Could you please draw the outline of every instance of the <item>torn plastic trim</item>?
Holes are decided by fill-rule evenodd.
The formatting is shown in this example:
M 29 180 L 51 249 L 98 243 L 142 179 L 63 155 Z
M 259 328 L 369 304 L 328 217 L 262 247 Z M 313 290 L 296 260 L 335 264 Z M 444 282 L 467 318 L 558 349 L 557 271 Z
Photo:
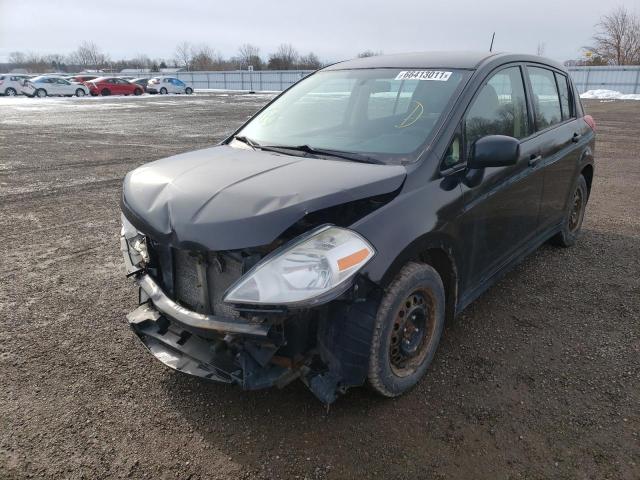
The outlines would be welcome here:
M 173 325 L 149 305 L 143 305 L 127 316 L 130 326 L 150 353 L 162 363 L 171 369 L 195 376 L 223 383 L 237 383 L 242 384 L 243 379 L 242 370 L 231 358 L 216 353 L 210 342 Z
M 186 309 L 169 298 L 149 274 L 143 274 L 135 280 L 159 312 L 185 325 L 193 328 L 219 332 L 263 337 L 268 336 L 270 325 L 244 322 L 220 316 L 203 314 Z M 142 305 L 126 316 L 130 323 L 135 322 L 137 313 L 142 315 L 149 305 Z

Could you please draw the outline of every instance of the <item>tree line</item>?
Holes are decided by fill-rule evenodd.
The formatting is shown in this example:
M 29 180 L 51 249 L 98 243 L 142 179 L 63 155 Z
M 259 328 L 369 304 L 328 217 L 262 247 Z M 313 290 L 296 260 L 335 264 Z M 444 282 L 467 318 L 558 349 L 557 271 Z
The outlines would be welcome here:
M 583 59 L 565 62 L 567 65 L 640 65 L 640 17 L 635 13 L 628 11 L 624 6 L 619 6 L 607 14 L 602 16 L 595 26 L 596 32 L 593 37 L 590 45 L 583 47 Z
M 296 70 L 300 69 L 315 70 L 325 65 L 313 51 L 303 55 L 292 44 L 281 44 L 274 52 L 263 57 L 260 47 L 247 43 L 240 46 L 236 54 L 227 59 L 215 49 L 205 44 L 194 44 L 185 41 L 177 44 L 172 59 L 152 58 L 146 55 L 138 55 L 132 58 L 114 60 L 92 41 L 84 41 L 74 51 L 67 55 L 55 54 L 41 54 L 30 52 L 15 51 L 10 53 L 6 67 L 10 69 L 23 69 L 29 72 L 43 73 L 48 71 L 67 72 L 76 72 L 84 70 L 105 70 L 117 72 L 123 69 L 147 69 L 154 71 L 164 68 L 179 68 L 190 71 L 232 70 L 253 68 L 255 70 Z M 368 56 L 371 52 L 361 52 L 360 56 Z

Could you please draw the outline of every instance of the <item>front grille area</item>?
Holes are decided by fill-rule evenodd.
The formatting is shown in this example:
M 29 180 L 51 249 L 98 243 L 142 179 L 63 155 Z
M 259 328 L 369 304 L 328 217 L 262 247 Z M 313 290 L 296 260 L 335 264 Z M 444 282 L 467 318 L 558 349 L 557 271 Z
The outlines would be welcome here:
M 190 309 L 201 313 L 212 314 L 230 317 L 238 317 L 239 313 L 229 306 L 223 303 L 223 295 L 232 284 L 239 279 L 243 271 L 243 263 L 242 259 L 223 252 L 198 253 L 175 249 L 170 249 L 170 255 L 158 256 L 160 273 L 159 277 L 163 279 L 165 290 L 175 301 Z M 174 275 L 166 276 L 166 268 L 172 269 Z M 168 278 L 172 279 L 173 283 L 172 288 L 166 284 Z

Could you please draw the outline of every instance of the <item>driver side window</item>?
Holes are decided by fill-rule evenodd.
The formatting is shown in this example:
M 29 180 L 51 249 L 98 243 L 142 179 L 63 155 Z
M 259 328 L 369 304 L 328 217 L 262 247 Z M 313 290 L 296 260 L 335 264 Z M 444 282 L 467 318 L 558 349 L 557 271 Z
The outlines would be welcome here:
M 520 68 L 516 66 L 503 69 L 492 76 L 484 85 L 468 110 L 464 124 L 465 142 L 468 152 L 475 141 L 485 136 L 492 135 L 504 135 L 522 139 L 530 134 L 529 120 L 524 86 Z

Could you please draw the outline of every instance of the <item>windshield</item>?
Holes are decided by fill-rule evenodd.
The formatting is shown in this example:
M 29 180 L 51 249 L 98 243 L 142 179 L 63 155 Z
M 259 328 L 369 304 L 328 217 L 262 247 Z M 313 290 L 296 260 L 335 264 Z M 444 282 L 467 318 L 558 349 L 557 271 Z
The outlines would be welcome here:
M 380 68 L 370 69 L 321 71 L 298 83 L 252 119 L 237 135 L 247 138 L 261 146 L 307 146 L 318 149 L 364 154 L 386 163 L 396 163 L 414 160 L 422 146 L 430 140 L 443 113 L 447 112 L 468 72 L 461 70 L 417 70 Z

